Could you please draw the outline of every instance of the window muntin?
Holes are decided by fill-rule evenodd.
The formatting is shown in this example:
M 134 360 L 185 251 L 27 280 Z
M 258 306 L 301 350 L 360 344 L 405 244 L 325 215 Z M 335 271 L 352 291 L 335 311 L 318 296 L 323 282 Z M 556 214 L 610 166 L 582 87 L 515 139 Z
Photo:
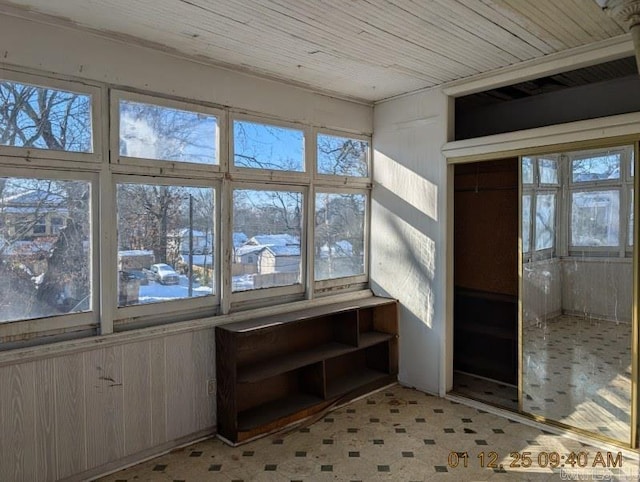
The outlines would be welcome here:
M 211 165 L 219 165 L 218 142 L 218 118 L 210 114 L 124 99 L 119 100 L 119 152 L 120 156 Z
M 24 148 L 81 153 L 93 153 L 92 100 L 91 95 L 7 80 L 0 80 L 0 141 L 0 145 Z
M 325 175 L 345 176 L 358 177 L 367 177 L 369 174 L 369 143 L 363 140 L 324 134 L 318 134 L 317 139 L 317 173 Z
M 536 193 L 535 242 L 535 250 L 539 251 L 553 248 L 555 244 L 555 239 L 556 221 L 555 217 L 556 209 L 556 193 Z
M 89 182 L 68 180 L 10 177 L 0 179 L 0 292 L 0 322 L 23 320 L 54 316 L 91 310 L 92 286 L 91 186 Z M 63 225 L 56 231 L 47 229 L 54 219 L 62 220 Z
M 598 246 L 609 247 L 619 247 L 620 209 L 620 190 L 607 190 L 577 191 L 571 192 L 571 246 L 578 247 L 594 247 Z
M 571 159 L 571 179 L 573 183 L 577 183 L 607 180 L 616 180 L 620 179 L 621 175 L 620 171 L 621 167 L 621 154 L 618 152 L 614 153 L 600 153 L 587 157 Z
M 214 229 L 215 193 L 213 188 L 179 185 L 119 183 L 117 189 L 118 261 L 118 307 L 200 297 L 215 294 L 215 234 Z
M 305 172 L 305 138 L 303 130 L 244 120 L 233 120 L 233 159 L 234 167 L 241 168 L 295 172 Z
M 270 190 L 237 188 L 233 190 L 233 228 L 234 238 L 239 239 L 246 237 L 246 241 L 234 246 L 232 258 L 232 291 L 236 292 L 302 284 L 302 246 L 304 219 L 304 201 L 302 192 L 290 190 Z
M 365 273 L 365 223 L 367 196 L 362 193 L 340 193 L 318 192 L 315 198 L 314 271 L 314 277 L 316 281 L 361 275 Z

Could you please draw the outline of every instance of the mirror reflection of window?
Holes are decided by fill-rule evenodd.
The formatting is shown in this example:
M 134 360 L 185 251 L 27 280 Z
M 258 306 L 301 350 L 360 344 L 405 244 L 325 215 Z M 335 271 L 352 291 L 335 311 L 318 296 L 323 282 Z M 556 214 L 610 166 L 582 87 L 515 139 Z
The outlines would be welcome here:
M 631 346 L 633 291 L 633 266 L 632 262 L 634 219 L 633 163 L 633 146 L 619 147 L 521 157 L 522 285 L 522 361 L 523 411 L 572 427 L 588 431 L 614 441 L 629 443 L 631 432 Z

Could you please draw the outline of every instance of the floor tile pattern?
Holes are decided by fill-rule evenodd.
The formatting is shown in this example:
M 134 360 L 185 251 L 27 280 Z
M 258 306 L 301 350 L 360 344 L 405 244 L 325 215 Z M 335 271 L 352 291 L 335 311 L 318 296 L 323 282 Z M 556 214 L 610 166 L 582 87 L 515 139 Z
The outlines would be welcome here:
M 181 449 L 103 478 L 105 482 L 162 481 L 215 481 L 234 482 L 265 481 L 417 481 L 574 480 L 636 480 L 640 469 L 637 460 L 627 457 L 621 458 L 622 466 L 606 467 L 608 454 L 606 450 L 497 416 L 488 412 L 397 385 L 396 384 L 336 410 L 309 426 L 266 437 L 238 447 L 231 447 L 214 438 Z M 589 466 L 582 468 L 565 463 L 572 452 L 581 455 L 580 464 L 587 462 Z M 553 471 L 549 465 L 548 456 L 558 453 L 558 466 Z M 592 466 L 598 454 L 602 454 L 605 465 Z M 618 451 L 611 451 L 611 461 L 615 461 Z
M 629 441 L 630 432 L 631 392 L 631 326 L 627 324 L 565 315 L 525 327 L 523 350 L 523 387 L 524 391 L 523 410 L 535 414 L 621 441 Z

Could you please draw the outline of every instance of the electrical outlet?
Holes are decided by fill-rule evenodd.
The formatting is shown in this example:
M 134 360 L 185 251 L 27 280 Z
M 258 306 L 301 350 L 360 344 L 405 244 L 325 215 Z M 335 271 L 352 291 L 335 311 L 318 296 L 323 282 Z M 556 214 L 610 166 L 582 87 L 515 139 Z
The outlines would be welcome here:
M 207 381 L 207 392 L 210 396 L 211 395 L 215 393 L 216 385 L 216 380 L 214 379 L 212 379 Z

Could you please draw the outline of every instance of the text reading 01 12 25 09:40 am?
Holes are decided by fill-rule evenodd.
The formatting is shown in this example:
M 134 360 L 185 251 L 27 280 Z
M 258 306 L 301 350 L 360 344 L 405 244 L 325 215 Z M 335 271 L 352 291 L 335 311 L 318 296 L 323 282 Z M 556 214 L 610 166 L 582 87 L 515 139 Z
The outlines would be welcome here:
M 598 451 L 593 453 L 585 451 L 564 453 L 543 451 L 536 453 L 525 451 L 518 451 L 510 452 L 507 457 L 501 457 L 499 453 L 494 451 L 480 452 L 474 457 L 467 452 L 461 452 L 451 451 L 448 457 L 448 468 L 457 468 L 478 467 L 491 469 L 536 467 L 553 469 L 566 467 L 593 468 L 621 468 L 623 463 L 622 452 L 604 452 Z

